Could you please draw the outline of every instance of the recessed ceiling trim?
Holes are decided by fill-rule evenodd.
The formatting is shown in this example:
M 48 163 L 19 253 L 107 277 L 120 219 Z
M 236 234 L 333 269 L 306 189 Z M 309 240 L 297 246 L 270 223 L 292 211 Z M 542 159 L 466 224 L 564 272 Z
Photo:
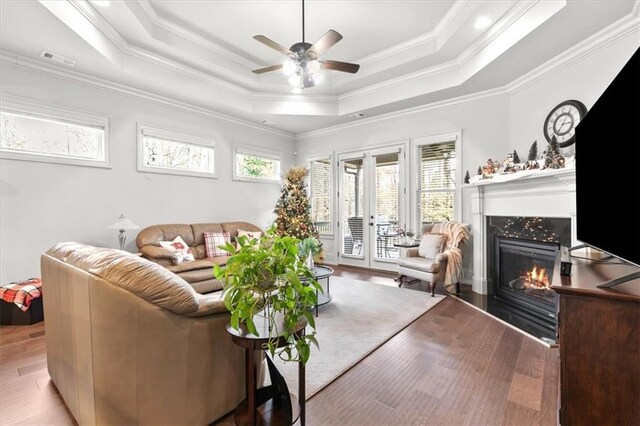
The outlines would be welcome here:
M 173 22 L 168 20 L 157 14 L 152 5 L 146 0 L 138 0 L 137 3 L 152 25 L 164 29 L 189 40 L 213 52 L 249 69 L 255 68 L 259 66 L 257 59 L 252 60 L 237 54 L 222 46 Z
M 367 86 L 363 88 L 339 95 L 340 109 L 341 115 L 381 105 L 432 92 L 461 84 L 494 60 L 506 50 L 522 39 L 527 34 L 562 9 L 566 4 L 566 0 L 557 0 L 541 2 L 522 2 L 517 4 L 487 32 L 464 51 L 454 60 L 436 66 Z
M 531 71 L 509 83 L 505 86 L 509 92 L 514 93 L 520 91 L 533 84 L 558 72 L 567 67 L 628 36 L 635 32 L 640 34 L 640 17 L 634 13 L 627 15 L 594 34 L 562 53 L 535 68 Z

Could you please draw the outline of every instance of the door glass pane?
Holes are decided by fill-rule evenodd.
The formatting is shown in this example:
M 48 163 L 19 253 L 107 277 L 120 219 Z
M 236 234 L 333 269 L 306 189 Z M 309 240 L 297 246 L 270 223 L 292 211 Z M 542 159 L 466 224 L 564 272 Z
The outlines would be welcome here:
M 399 153 L 392 153 L 390 154 L 380 155 L 375 157 L 375 221 L 376 225 L 375 234 L 375 243 L 374 258 L 379 259 L 396 259 L 398 256 L 398 249 L 392 245 L 398 241 L 399 204 L 400 178 Z
M 364 219 L 364 164 L 363 159 L 355 159 L 342 162 L 341 172 L 343 176 L 343 187 L 341 193 L 342 201 L 342 215 L 341 222 L 343 222 L 341 240 L 342 238 L 342 254 L 364 257 L 363 237 Z

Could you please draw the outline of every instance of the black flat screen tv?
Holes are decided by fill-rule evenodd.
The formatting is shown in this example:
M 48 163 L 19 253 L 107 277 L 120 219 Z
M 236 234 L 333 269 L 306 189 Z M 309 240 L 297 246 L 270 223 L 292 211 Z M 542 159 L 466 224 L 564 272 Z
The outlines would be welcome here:
M 640 49 L 638 49 L 577 126 L 575 140 L 576 192 L 576 213 L 577 239 L 587 245 L 631 263 L 640 266 Z

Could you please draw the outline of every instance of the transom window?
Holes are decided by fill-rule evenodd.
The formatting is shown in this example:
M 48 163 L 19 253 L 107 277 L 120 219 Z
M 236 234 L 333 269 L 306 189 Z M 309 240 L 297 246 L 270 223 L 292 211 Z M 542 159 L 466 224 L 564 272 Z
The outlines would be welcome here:
M 160 129 L 148 126 L 140 125 L 138 135 L 138 171 L 214 178 L 217 177 L 215 163 L 215 143 L 210 140 Z
M 333 234 L 332 221 L 333 206 L 332 203 L 332 190 L 333 176 L 331 162 L 331 157 L 310 160 L 308 164 L 309 170 L 309 194 L 311 201 L 311 217 L 315 224 L 320 234 Z
M 234 180 L 240 180 L 261 181 L 279 183 L 281 175 L 282 159 L 282 154 L 264 152 L 243 148 L 235 148 L 234 175 Z
M 421 224 L 451 220 L 455 219 L 454 214 L 456 183 L 456 160 L 455 141 L 424 145 L 418 146 L 419 160 L 419 165 L 418 169 L 419 175 L 418 201 L 419 217 Z
M 3 108 L 0 112 L 0 153 L 2 158 L 101 167 L 108 167 L 108 154 L 106 133 L 107 119 L 58 112 L 53 115 L 49 115 L 50 110 L 34 107 L 33 109 L 15 110 L 11 108 Z

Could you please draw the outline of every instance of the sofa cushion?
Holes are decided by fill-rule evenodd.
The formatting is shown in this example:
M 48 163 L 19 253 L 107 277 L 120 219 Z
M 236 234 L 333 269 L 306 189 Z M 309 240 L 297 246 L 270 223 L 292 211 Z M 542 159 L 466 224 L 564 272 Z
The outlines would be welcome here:
M 209 258 L 227 255 L 228 252 L 221 248 L 218 247 L 231 242 L 230 235 L 228 232 L 223 232 L 219 233 L 215 232 L 204 232 L 205 248 L 205 252 L 207 257 Z
M 442 251 L 446 238 L 443 234 L 426 233 L 422 237 L 418 250 L 419 256 L 426 258 L 434 258 Z
M 238 230 L 240 229 L 246 231 L 255 232 L 262 231 L 261 229 L 251 223 L 238 221 L 239 222 L 226 222 L 221 224 L 224 231 L 229 233 L 233 240 L 235 240 L 234 237 L 238 236 Z
M 196 292 L 200 294 L 206 294 L 214 292 L 218 292 L 223 289 L 223 285 L 221 281 L 212 278 L 212 279 L 201 281 L 190 283 Z
M 47 254 L 80 269 L 84 270 L 116 285 L 155 305 L 178 314 L 184 314 L 195 312 L 198 308 L 197 294 L 193 287 L 181 278 L 164 267 L 133 254 L 113 249 L 93 247 L 77 243 L 60 243 L 48 250 Z
M 136 239 L 136 244 L 138 248 L 149 245 L 160 246 L 159 241 L 173 241 L 177 236 L 181 236 L 188 246 L 192 246 L 195 245 L 193 230 L 191 226 L 186 224 L 165 224 L 161 225 L 156 225 L 148 227 L 139 232 Z
M 409 257 L 405 258 L 398 258 L 398 266 L 416 270 L 424 272 L 434 273 L 438 273 L 440 270 L 440 264 L 434 258 L 414 257 Z
M 221 265 L 225 265 L 230 256 L 218 256 L 220 257 L 206 258 L 194 261 L 184 262 L 176 265 L 172 265 L 167 267 L 168 270 L 174 273 L 179 273 L 193 270 L 204 269 L 211 269 L 211 273 L 213 274 L 213 265 L 216 264 Z

